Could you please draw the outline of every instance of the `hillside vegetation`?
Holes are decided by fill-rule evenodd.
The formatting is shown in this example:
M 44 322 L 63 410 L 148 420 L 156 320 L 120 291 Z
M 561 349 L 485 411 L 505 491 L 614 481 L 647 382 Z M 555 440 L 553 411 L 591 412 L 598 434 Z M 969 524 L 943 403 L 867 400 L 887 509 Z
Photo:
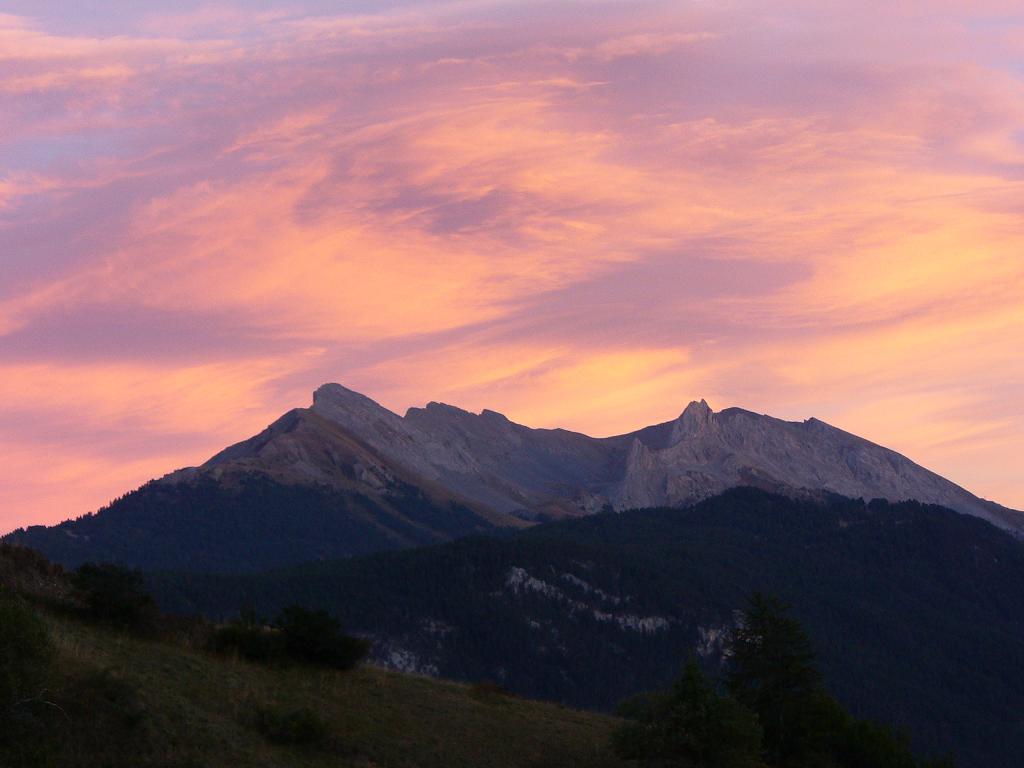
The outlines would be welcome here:
M 741 628 L 730 635 L 727 675 L 718 681 L 704 676 L 694 656 L 672 689 L 634 698 L 621 706 L 622 721 L 517 699 L 491 682 L 467 686 L 357 666 L 367 647 L 363 640 L 346 634 L 328 613 L 290 605 L 269 625 L 250 612 L 226 626 L 162 615 L 142 588 L 141 574 L 113 564 L 86 564 L 69 575 L 28 549 L 0 548 L 0 766 L 36 767 L 199 766 L 482 766 L 532 768 L 551 766 L 668 768 L 953 768 L 953 762 L 919 760 L 901 735 L 889 727 L 851 717 L 823 686 L 809 639 L 783 602 L 756 593 L 742 611 Z
M 180 569 L 210 571 L 254 571 L 273 567 L 441 542 L 463 535 L 486 532 L 495 524 L 459 502 L 436 500 L 416 486 L 396 481 L 390 495 L 383 497 L 321 485 L 291 485 L 260 474 L 240 474 L 229 483 L 202 476 L 176 483 L 152 481 L 96 512 L 52 527 L 34 526 L 9 533 L 2 541 L 37 549 L 53 561 L 72 568 L 86 561 L 107 561 L 151 569 Z
M 0 766 L 24 768 L 35 765 L 69 768 L 270 766 L 392 766 L 396 768 L 508 767 L 513 768 L 601 767 L 619 765 L 608 746 L 616 719 L 512 697 L 489 685 L 470 686 L 388 671 L 370 665 L 346 672 L 299 666 L 272 668 L 210 654 L 194 646 L 203 625 L 165 620 L 149 638 L 77 617 L 71 609 L 74 593 L 61 571 L 22 550 L 0 550 L 0 604 L 8 639 L 17 621 L 29 629 L 20 642 L 41 652 L 24 654 L 3 667 L 27 673 L 4 683 L 23 690 L 1 703 L 9 709 L 0 720 Z M 37 626 L 44 628 L 43 641 L 32 634 Z
M 611 711 L 625 696 L 669 685 L 688 652 L 696 650 L 711 673 L 720 665 L 724 639 L 749 593 L 763 590 L 788 602 L 812 639 L 827 686 L 855 715 L 907 728 L 918 752 L 935 756 L 953 752 L 962 766 L 1017 768 L 1024 744 L 1024 572 L 1024 545 L 986 522 L 938 507 L 832 498 L 822 502 L 800 501 L 751 489 L 737 489 L 688 509 L 644 510 L 539 526 L 510 537 L 466 540 L 441 546 L 243 576 L 155 575 L 149 580 L 165 607 L 227 617 L 248 605 L 269 616 L 289 603 L 328 607 L 349 629 L 374 634 L 378 660 L 462 680 L 493 679 L 518 694 Z

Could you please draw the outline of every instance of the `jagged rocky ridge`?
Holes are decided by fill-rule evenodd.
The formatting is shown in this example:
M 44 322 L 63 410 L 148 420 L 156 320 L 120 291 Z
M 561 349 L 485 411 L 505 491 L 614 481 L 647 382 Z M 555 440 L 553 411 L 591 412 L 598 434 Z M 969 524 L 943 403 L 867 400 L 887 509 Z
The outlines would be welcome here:
M 362 395 L 332 383 L 317 389 L 310 413 L 322 416 L 396 466 L 498 512 L 528 518 L 581 515 L 605 509 L 621 510 L 657 506 L 684 506 L 744 484 L 789 493 L 826 491 L 856 498 L 914 499 L 978 516 L 1000 527 L 1024 531 L 1024 515 L 978 497 L 899 454 L 812 418 L 802 422 L 789 422 L 737 408 L 714 412 L 705 401 L 691 402 L 677 419 L 616 437 L 596 438 L 560 429 L 532 429 L 509 421 L 505 416 L 488 409 L 477 415 L 449 405 L 432 403 L 399 416 Z M 237 462 L 243 453 L 251 459 L 267 453 L 252 447 L 230 449 L 203 466 L 208 470 Z

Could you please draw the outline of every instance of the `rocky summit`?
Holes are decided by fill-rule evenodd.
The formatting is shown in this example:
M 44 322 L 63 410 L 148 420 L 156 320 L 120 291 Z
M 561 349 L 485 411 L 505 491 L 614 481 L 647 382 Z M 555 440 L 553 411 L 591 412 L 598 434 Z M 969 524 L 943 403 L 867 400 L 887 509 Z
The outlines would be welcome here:
M 691 403 L 673 420 L 614 437 L 597 438 L 561 429 L 533 429 L 513 422 L 490 409 L 475 414 L 450 405 L 433 402 L 399 416 L 363 395 L 333 383 L 317 389 L 310 409 L 295 411 L 303 418 L 319 417 L 333 425 L 314 446 L 301 451 L 280 446 L 291 439 L 273 432 L 226 450 L 197 471 L 223 472 L 241 466 L 277 473 L 297 481 L 331 482 L 333 477 L 358 475 L 370 483 L 386 482 L 388 472 L 399 473 L 495 512 L 529 519 L 582 515 L 604 510 L 687 505 L 737 486 L 754 486 L 787 493 L 834 493 L 849 497 L 884 498 L 893 501 L 916 499 L 980 517 L 1002 528 L 1024 532 L 1024 515 L 977 496 L 897 453 L 813 418 L 794 423 L 734 407 L 716 412 L 703 400 Z M 366 446 L 377 461 L 337 462 L 338 444 Z

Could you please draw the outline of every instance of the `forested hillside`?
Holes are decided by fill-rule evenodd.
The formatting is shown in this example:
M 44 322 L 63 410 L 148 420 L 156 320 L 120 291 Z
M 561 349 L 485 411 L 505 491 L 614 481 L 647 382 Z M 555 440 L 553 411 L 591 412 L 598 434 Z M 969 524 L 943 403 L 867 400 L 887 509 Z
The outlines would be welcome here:
M 711 671 L 720 663 L 721 642 L 748 593 L 761 590 L 791 602 L 815 645 L 827 684 L 854 713 L 909 728 L 917 746 L 927 752 L 955 751 L 965 766 L 1014 766 L 1024 744 L 1024 620 L 1024 546 L 986 522 L 937 507 L 833 498 L 825 502 L 799 501 L 751 489 L 737 489 L 686 510 L 660 509 L 608 515 L 542 526 L 504 538 L 471 539 L 436 547 L 305 566 L 250 576 L 158 575 L 150 581 L 165 607 L 226 617 L 246 606 L 268 614 L 291 602 L 327 606 L 350 628 L 374 636 L 376 658 L 394 666 L 467 680 L 490 678 L 518 693 L 607 710 L 628 694 L 665 685 L 678 672 L 687 653 L 695 649 Z
M 493 528 L 492 520 L 455 501 L 435 499 L 413 484 L 395 481 L 386 496 L 315 485 L 284 484 L 262 474 L 245 473 L 223 483 L 205 475 L 175 483 L 155 481 L 135 490 L 95 513 L 51 527 L 35 526 L 10 533 L 3 541 L 36 548 L 53 561 L 72 567 L 87 561 L 108 561 L 149 569 L 191 569 L 205 571 L 253 571 L 319 559 L 335 558 L 434 543 Z

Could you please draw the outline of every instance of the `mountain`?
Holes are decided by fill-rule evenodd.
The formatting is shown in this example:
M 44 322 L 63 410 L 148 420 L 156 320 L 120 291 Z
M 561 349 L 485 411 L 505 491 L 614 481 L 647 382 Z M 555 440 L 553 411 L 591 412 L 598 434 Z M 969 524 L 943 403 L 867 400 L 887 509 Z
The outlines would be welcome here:
M 223 451 L 201 467 L 181 470 L 139 488 L 95 513 L 51 527 L 38 526 L 13 532 L 3 540 L 31 546 L 63 565 L 74 566 L 89 560 L 114 562 L 151 569 L 188 569 L 218 571 L 243 571 L 439 542 L 508 525 L 521 527 L 524 523 L 491 510 L 390 463 L 330 421 L 307 408 L 290 411 L 257 436 Z
M 317 389 L 311 407 L 290 411 L 258 435 L 222 451 L 201 466 L 176 471 L 125 496 L 99 512 L 49 528 L 38 526 L 8 534 L 7 540 L 31 546 L 67 566 L 91 559 L 113 560 L 150 569 L 254 570 L 297 562 L 427 544 L 531 522 L 653 506 L 685 506 L 737 486 L 753 486 L 797 496 L 827 492 L 853 497 L 920 500 L 982 518 L 998 526 L 1024 535 L 1024 515 L 982 499 L 892 451 L 818 421 L 788 422 L 736 408 L 715 412 L 703 401 L 691 403 L 677 419 L 614 437 L 597 438 L 561 429 L 531 429 L 488 409 L 478 414 L 435 402 L 398 416 L 370 399 L 335 383 Z
M 838 497 L 800 499 L 740 487 L 686 509 L 654 509 L 560 521 L 497 536 L 249 575 L 154 574 L 148 582 L 165 608 L 226 618 L 244 606 L 269 616 L 291 602 L 328 607 L 350 629 L 373 636 L 376 660 L 399 669 L 471 681 L 491 679 L 516 693 L 605 710 L 629 694 L 666 685 L 690 653 L 696 653 L 713 672 L 721 662 L 723 642 L 747 596 L 758 589 L 788 600 L 811 636 L 828 686 L 856 714 L 908 728 L 917 751 L 927 754 L 954 752 L 963 767 L 1017 767 L 1024 743 L 1024 544 L 978 518 L 915 502 L 866 502 Z
M 740 485 L 751 485 L 782 491 L 826 491 L 851 497 L 884 498 L 894 501 L 913 499 L 981 517 L 1000 527 L 1024 531 L 1024 515 L 980 498 L 899 454 L 812 418 L 803 422 L 789 422 L 734 407 L 715 413 L 704 400 L 690 403 L 677 419 L 616 437 L 594 438 L 560 429 L 532 429 L 512 422 L 502 415 L 486 409 L 478 415 L 438 402 L 409 410 L 404 418 L 335 383 L 317 389 L 311 409 L 347 429 L 388 459 L 498 511 L 526 517 L 580 515 L 606 509 L 621 510 L 662 505 L 683 506 Z

